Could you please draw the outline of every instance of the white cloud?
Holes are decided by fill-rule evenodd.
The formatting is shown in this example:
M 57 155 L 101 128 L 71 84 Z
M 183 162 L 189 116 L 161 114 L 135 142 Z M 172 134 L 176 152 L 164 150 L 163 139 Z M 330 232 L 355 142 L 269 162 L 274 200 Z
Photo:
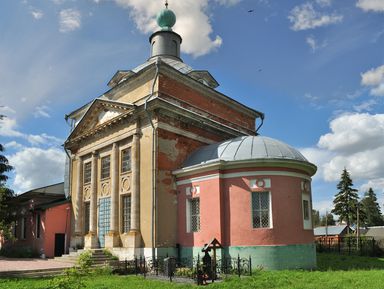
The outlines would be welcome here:
M 4 146 L 7 149 L 12 149 L 19 150 L 25 147 L 21 144 L 15 141 L 10 141 L 12 142 L 5 143 Z
M 227 6 L 232 6 L 237 4 L 243 0 L 214 0 L 217 2 L 222 5 Z
M 5 117 L 2 119 L 0 119 L 0 136 L 9 137 L 22 137 L 23 135 L 21 132 L 17 131 L 17 123 L 15 119 L 9 117 Z
M 345 114 L 331 121 L 330 126 L 331 132 L 320 137 L 318 144 L 318 147 L 343 154 L 349 154 L 372 149 L 376 149 L 383 145 L 384 145 L 384 114 L 379 114 L 373 115 L 366 113 L 360 114 L 359 112 L 354 114 Z
M 331 132 L 321 136 L 316 148 L 306 148 L 301 150 L 304 156 L 310 161 L 318 166 L 318 172 L 314 178 L 321 178 L 328 182 L 339 181 L 341 172 L 346 167 L 350 173 L 353 180 L 363 182 L 367 186 L 376 187 L 372 184 L 382 184 L 384 172 L 384 114 L 352 113 L 339 116 L 330 122 L 330 126 Z
M 34 19 L 38 20 L 42 18 L 44 15 L 42 11 L 37 9 L 32 9 L 30 12 Z
M 45 105 L 40 105 L 42 106 L 36 106 L 35 110 L 33 114 L 35 118 L 41 118 L 39 117 L 49 118 L 51 117 L 49 113 L 49 107 Z
M 360 8 L 365 11 L 384 12 L 384 1 L 382 0 L 358 0 L 356 4 L 356 6 Z
M 306 42 L 310 47 L 313 53 L 320 49 L 325 48 L 327 46 L 327 42 L 325 41 L 321 43 L 320 44 L 314 36 L 309 36 L 306 38 Z
M 65 157 L 65 153 L 61 150 L 53 148 L 48 149 L 32 148 L 26 148 L 8 157 L 10 163 L 14 168 L 15 175 L 13 185 L 16 192 L 23 192 L 38 187 L 62 181 L 64 177 Z
M 28 141 L 31 145 L 36 146 L 58 146 L 62 144 L 63 140 L 53 136 L 48 135 L 44 133 L 38 135 L 30 134 L 26 134 L 21 132 L 17 129 L 18 127 L 16 120 L 12 118 L 6 117 L 0 120 L 0 136 L 7 137 L 19 138 Z
M 211 37 L 213 30 L 208 14 L 207 16 L 208 0 L 186 0 L 182 1 L 175 1 L 168 7 L 173 10 L 177 16 L 177 20 L 173 30 L 181 35 L 183 39 L 183 43 L 181 46 L 182 51 L 195 57 L 207 54 L 216 49 L 222 45 L 222 38 L 218 35 Z M 130 15 L 135 22 L 137 27 L 141 32 L 146 33 L 155 32 L 158 28 L 156 22 L 156 14 L 164 7 L 162 1 L 140 0 L 114 0 L 122 8 L 130 9 Z M 240 1 L 228 0 L 223 0 L 218 2 L 223 5 L 234 4 Z
M 332 0 L 316 0 L 315 2 L 319 5 L 323 7 L 326 7 L 331 5 L 332 4 Z
M 337 23 L 342 21 L 343 17 L 342 15 L 338 15 L 334 13 L 332 14 L 324 14 L 316 11 L 311 3 L 308 2 L 301 5 L 297 6 L 292 9 L 288 18 L 292 24 L 291 29 L 297 31 L 311 29 Z
M 353 107 L 357 112 L 372 111 L 374 107 L 375 106 L 377 105 L 377 101 L 373 99 L 368 100 L 358 105 L 354 105 Z
M 8 106 L 0 106 L 0 115 L 4 115 L 7 116 L 9 114 L 15 114 L 16 112 L 15 110 Z
M 67 32 L 73 31 L 79 29 L 81 26 L 81 15 L 80 11 L 73 9 L 63 9 L 65 10 L 61 10 L 59 16 L 60 32 L 66 33 Z
M 371 87 L 371 92 L 370 90 L 371 95 L 378 96 L 384 96 L 384 65 L 375 68 L 373 68 L 361 74 L 361 84 L 364 86 Z

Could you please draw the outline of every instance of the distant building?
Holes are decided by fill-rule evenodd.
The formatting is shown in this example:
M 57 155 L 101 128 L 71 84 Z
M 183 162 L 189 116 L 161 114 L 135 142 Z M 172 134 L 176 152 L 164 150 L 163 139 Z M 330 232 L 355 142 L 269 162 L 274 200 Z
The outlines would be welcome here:
M 171 10 L 165 9 L 158 15 L 158 23 L 161 29 L 150 36 L 151 56 L 146 62 L 131 70 L 119 70 L 108 83 L 110 90 L 94 100 L 70 113 L 67 118 L 72 124 L 72 130 L 65 143 L 65 148 L 70 157 L 67 182 L 73 206 L 73 220 L 71 248 L 109 248 L 122 259 L 137 256 L 196 255 L 204 244 L 215 238 L 223 245 L 222 254 L 246 257 L 253 256 L 253 266 L 262 265 L 269 268 L 314 268 L 316 260 L 311 217 L 311 177 L 317 168 L 305 159 L 298 151 L 279 141 L 257 135 L 256 127 L 262 125 L 263 113 L 248 107 L 217 91 L 218 83 L 208 71 L 193 69 L 182 61 L 180 54 L 181 37 L 171 29 L 177 19 Z
M 346 225 L 336 225 L 334 226 L 323 226 L 314 228 L 314 235 L 317 241 L 318 240 L 322 240 L 326 239 L 336 241 L 341 237 L 347 236 L 348 232 L 348 226 Z M 353 234 L 354 231 L 350 226 L 349 228 L 349 232 Z
M 380 248 L 384 249 L 384 226 L 374 226 L 372 227 L 368 227 L 364 235 L 364 236 L 369 237 L 373 237 L 375 241 L 376 241 Z
M 9 205 L 13 208 L 17 220 L 13 227 L 14 241 L 5 241 L 3 248 L 11 250 L 25 250 L 41 256 L 50 257 L 59 256 L 68 251 L 69 246 L 71 221 L 71 206 L 70 201 L 65 198 L 63 182 L 56 184 L 31 190 L 15 197 L 11 200 Z

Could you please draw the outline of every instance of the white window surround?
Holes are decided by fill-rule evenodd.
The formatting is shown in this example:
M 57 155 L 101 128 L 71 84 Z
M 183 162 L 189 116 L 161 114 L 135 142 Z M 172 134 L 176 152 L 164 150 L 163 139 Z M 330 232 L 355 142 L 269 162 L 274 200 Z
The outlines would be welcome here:
M 306 230 L 311 230 L 313 229 L 312 224 L 312 210 L 310 194 L 302 192 L 302 199 L 301 204 L 302 210 L 303 228 Z M 304 207 L 305 203 L 306 203 L 308 207 L 307 206 L 308 214 L 308 218 L 306 219 L 304 215 Z M 306 202 L 304 202 L 305 200 Z

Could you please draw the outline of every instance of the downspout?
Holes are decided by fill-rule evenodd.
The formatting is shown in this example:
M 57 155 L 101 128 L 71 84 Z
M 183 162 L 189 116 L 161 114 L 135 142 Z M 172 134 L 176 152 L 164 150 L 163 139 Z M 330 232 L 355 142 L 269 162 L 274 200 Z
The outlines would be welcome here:
M 264 122 L 264 117 L 265 117 L 264 113 L 261 113 L 260 116 L 261 122 L 259 126 L 257 128 L 255 132 L 257 137 L 258 134 L 259 136 L 258 130 L 259 132 L 259 130 L 262 126 Z
M 155 155 L 156 149 L 156 129 L 153 123 L 151 114 L 148 109 L 148 103 L 149 99 L 153 97 L 156 80 L 159 74 L 159 66 L 160 62 L 158 57 L 155 64 L 156 68 L 155 76 L 153 81 L 150 95 L 146 98 L 144 108 L 147 114 L 150 124 L 152 128 L 152 160 L 151 164 L 152 168 L 152 209 L 151 213 L 152 217 L 151 228 L 151 232 L 152 254 L 152 259 L 155 260 L 155 224 L 156 202 L 155 196 L 156 188 L 156 165 L 155 161 L 156 153 Z

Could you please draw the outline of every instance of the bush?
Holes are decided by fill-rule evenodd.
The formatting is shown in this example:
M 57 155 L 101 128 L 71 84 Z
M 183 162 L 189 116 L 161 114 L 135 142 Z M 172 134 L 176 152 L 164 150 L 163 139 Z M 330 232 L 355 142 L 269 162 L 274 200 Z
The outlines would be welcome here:
M 11 258 L 36 258 L 40 257 L 39 252 L 29 247 L 5 247 L 0 250 L 0 256 L 3 256 Z
M 81 254 L 80 254 L 79 258 L 77 262 L 78 267 L 79 265 L 80 270 L 84 271 L 88 271 L 91 266 L 92 266 L 93 262 L 92 258 L 92 254 L 90 251 L 86 251 Z

